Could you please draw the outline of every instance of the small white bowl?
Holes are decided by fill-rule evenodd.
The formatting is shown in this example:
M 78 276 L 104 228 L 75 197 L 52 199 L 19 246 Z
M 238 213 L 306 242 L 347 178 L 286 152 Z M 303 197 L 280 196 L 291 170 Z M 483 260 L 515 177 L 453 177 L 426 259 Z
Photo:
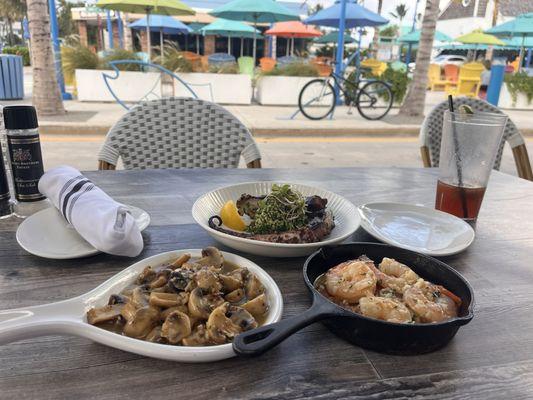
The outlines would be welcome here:
M 195 257 L 201 257 L 201 249 L 189 249 L 168 252 L 150 257 L 136 263 L 117 274 L 88 293 L 72 299 L 45 305 L 0 311 L 0 345 L 11 342 L 39 336 L 49 335 L 66 334 L 84 337 L 108 346 L 149 357 L 182 362 L 211 362 L 233 357 L 235 353 L 231 343 L 217 346 L 193 347 L 167 345 L 148 342 L 120 335 L 89 324 L 86 320 L 86 313 L 89 309 L 106 305 L 111 294 L 116 294 L 135 280 L 138 274 L 148 265 L 156 266 L 177 258 L 180 254 L 188 253 Z M 236 265 L 247 268 L 258 277 L 265 287 L 269 302 L 269 310 L 264 325 L 276 322 L 281 319 L 283 308 L 283 301 L 281 293 L 275 281 L 262 269 L 256 264 L 245 258 L 231 253 L 222 252 L 224 259 Z
M 318 188 L 301 184 L 289 183 L 293 189 L 300 192 L 304 196 L 317 195 L 328 200 L 327 208 L 332 211 L 335 221 L 335 226 L 330 235 L 320 242 L 315 243 L 297 244 L 275 243 L 265 242 L 233 236 L 210 228 L 208 224 L 209 218 L 215 215 L 219 215 L 224 204 L 230 200 L 237 201 L 244 193 L 256 196 L 269 194 L 273 184 L 285 184 L 277 182 L 255 182 L 253 183 L 245 183 L 229 186 L 215 190 L 204 195 L 197 199 L 192 208 L 192 215 L 195 220 L 207 233 L 220 242 L 229 247 L 251 254 L 272 257 L 297 257 L 309 255 L 321 247 L 342 242 L 356 231 L 359 227 L 361 219 L 356 207 L 346 199 L 332 192 Z

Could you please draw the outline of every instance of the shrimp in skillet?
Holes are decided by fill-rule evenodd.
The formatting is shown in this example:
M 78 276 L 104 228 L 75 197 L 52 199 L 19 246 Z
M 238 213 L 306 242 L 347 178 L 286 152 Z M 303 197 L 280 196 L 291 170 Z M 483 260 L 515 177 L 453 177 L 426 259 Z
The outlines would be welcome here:
M 412 321 L 412 314 L 406 306 L 398 300 L 392 298 L 376 297 L 365 297 L 360 299 L 359 304 L 361 314 L 368 317 L 390 322 L 403 323 L 407 323 Z
M 404 302 L 414 314 L 416 320 L 427 323 L 444 321 L 458 316 L 458 308 L 460 305 L 460 299 L 452 293 L 437 285 L 432 284 L 420 278 L 413 286 L 407 288 L 403 295 Z
M 362 298 L 366 296 L 373 296 L 376 289 L 377 279 L 375 274 L 372 269 L 374 265 L 373 262 L 365 257 L 355 260 L 351 260 L 340 264 L 330 269 L 325 275 L 325 287 L 329 295 L 350 304 L 356 304 Z

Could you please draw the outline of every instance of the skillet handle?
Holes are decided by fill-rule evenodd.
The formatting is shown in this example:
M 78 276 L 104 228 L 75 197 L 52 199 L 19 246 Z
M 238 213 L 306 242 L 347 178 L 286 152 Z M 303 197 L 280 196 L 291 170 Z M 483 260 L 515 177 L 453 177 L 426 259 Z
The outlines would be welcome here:
M 71 300 L 58 303 L 53 303 L 37 306 L 8 310 L 0 310 L 0 345 L 16 341 L 35 337 L 61 333 L 65 330 L 65 326 L 69 325 L 76 319 L 77 315 L 82 315 L 83 311 L 83 305 Z
M 342 315 L 335 307 L 323 302 L 315 302 L 312 307 L 300 314 L 286 319 L 245 332 L 236 336 L 233 342 L 233 348 L 236 354 L 243 356 L 254 356 L 259 355 L 274 347 L 294 333 L 315 322 L 330 317 Z

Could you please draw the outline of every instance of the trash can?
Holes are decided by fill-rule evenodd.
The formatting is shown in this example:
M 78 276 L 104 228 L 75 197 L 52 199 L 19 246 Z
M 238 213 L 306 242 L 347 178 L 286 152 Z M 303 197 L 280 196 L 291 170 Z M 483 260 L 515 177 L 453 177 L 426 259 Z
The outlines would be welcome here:
M 24 95 L 23 74 L 23 62 L 21 56 L 13 55 L 0 55 L 0 100 L 10 100 L 23 99 Z

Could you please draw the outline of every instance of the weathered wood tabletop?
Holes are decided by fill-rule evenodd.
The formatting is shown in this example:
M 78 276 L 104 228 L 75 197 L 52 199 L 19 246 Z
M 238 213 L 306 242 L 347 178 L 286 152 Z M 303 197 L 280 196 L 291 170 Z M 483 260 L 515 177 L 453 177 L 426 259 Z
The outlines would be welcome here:
M 315 324 L 294 335 L 273 350 L 255 359 L 234 359 L 208 364 L 182 364 L 150 359 L 113 349 L 79 338 L 63 336 L 45 337 L 0 346 L 0 399 L 78 399 L 129 398 L 162 399 L 273 398 L 335 398 L 388 399 L 392 398 L 517 399 L 533 398 L 533 214 L 532 210 L 533 184 L 501 173 L 493 173 L 477 225 L 477 239 L 465 253 L 444 259 L 469 280 L 474 289 L 477 303 L 474 321 L 462 328 L 449 346 L 432 354 L 405 357 L 385 355 L 360 349 L 336 337 L 320 324 Z M 144 233 L 145 249 L 138 259 L 174 249 L 201 247 L 216 244 L 192 219 L 190 209 L 195 199 L 203 193 L 224 185 L 257 180 L 278 180 L 298 182 L 322 187 L 343 195 L 356 204 L 374 201 L 396 201 L 433 206 L 437 172 L 429 169 L 372 169 L 242 170 L 173 170 L 87 173 L 91 179 L 119 201 L 143 208 L 151 214 L 152 224 Z M 64 261 L 45 260 L 29 255 L 16 244 L 15 235 L 18 220 L 0 221 L 0 309 L 8 309 L 68 299 L 86 292 L 135 261 L 101 254 L 87 259 Z M 284 317 L 300 313 L 311 304 L 300 272 L 304 259 L 275 259 L 247 256 L 265 269 L 277 282 L 283 294 L 285 305 Z M 354 235 L 353 240 L 372 240 L 360 230 Z

